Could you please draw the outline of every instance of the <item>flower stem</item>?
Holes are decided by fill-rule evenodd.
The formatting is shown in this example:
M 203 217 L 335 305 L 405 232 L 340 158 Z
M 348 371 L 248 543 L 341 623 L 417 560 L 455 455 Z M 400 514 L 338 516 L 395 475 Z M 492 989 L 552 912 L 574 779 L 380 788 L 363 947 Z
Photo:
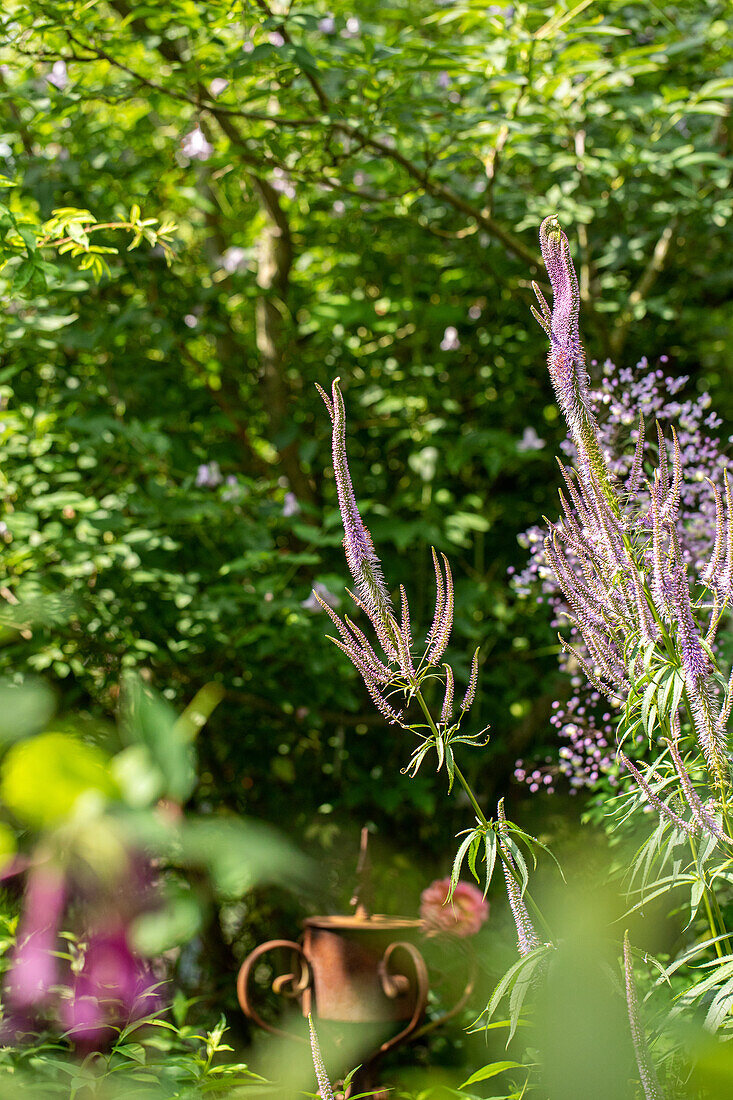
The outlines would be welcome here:
M 454 764 L 454 773 L 466 794 L 480 824 L 487 830 L 492 828 L 492 824 L 483 812 L 469 783 L 456 762 Z M 547 934 L 552 940 L 552 933 L 547 921 L 528 889 L 524 887 L 523 896 Z M 416 688 L 414 694 L 425 716 L 433 735 L 437 738 L 440 734 L 419 688 Z M 502 845 L 498 844 L 498 853 L 504 865 L 521 888 L 523 884 L 518 871 L 504 853 Z

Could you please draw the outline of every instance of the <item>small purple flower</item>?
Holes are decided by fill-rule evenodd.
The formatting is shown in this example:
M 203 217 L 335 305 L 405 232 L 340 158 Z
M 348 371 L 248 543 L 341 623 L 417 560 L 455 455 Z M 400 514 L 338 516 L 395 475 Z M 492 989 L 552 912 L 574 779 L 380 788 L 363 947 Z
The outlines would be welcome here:
M 53 65 L 51 71 L 46 77 L 47 81 L 61 91 L 65 90 L 68 85 L 69 81 L 66 64 L 63 60 L 57 60 Z
M 341 599 L 327 588 L 327 586 L 319 582 L 316 582 L 311 593 L 306 600 L 302 601 L 301 606 L 303 609 L 315 613 L 321 611 L 321 605 L 318 601 L 317 596 L 331 608 L 335 608 L 341 605 Z
M 454 326 L 448 326 L 445 330 L 440 345 L 441 350 L 446 351 L 454 351 L 459 349 L 461 345 L 457 330 Z
M 347 18 L 345 28 L 342 32 L 342 37 L 349 38 L 357 37 L 361 30 L 361 25 L 359 19 L 354 16 Z
M 318 1096 L 323 1100 L 334 1100 L 334 1094 L 326 1071 L 321 1053 L 317 1035 L 311 1014 L 309 1012 L 308 1019 L 309 1031 L 313 1063 L 318 1087 Z
M 200 464 L 198 468 L 195 483 L 197 487 L 203 487 L 214 488 L 221 484 L 223 479 L 218 462 L 212 460 L 212 462 Z
M 442 71 L 438 74 L 437 81 L 438 87 L 442 89 L 446 89 L 450 86 L 451 82 L 451 78 L 447 71 Z
M 301 510 L 300 504 L 295 494 L 291 492 L 287 492 L 284 498 L 282 514 L 287 518 L 299 514 Z
M 296 195 L 296 191 L 292 182 L 283 169 L 277 167 L 273 169 L 272 177 L 270 182 L 274 190 L 283 194 L 290 199 L 294 199 Z
M 540 438 L 533 426 L 529 426 L 524 429 L 521 440 L 516 445 L 517 451 L 522 452 L 536 451 L 543 449 L 545 445 L 545 441 Z
M 209 90 L 212 96 L 216 98 L 225 91 L 229 84 L 228 80 L 222 77 L 217 77 L 212 80 L 209 85 Z
M 247 264 L 247 252 L 244 248 L 237 246 L 231 246 L 225 250 L 222 256 L 222 266 L 227 272 L 232 273 L 245 269 Z
M 184 322 L 188 328 L 195 328 L 198 324 L 198 318 L 193 314 L 189 313 L 184 316 Z
M 268 39 L 271 45 L 276 47 L 280 47 L 284 45 L 285 41 L 284 37 L 280 31 L 273 31 L 268 35 Z
M 226 484 L 227 488 L 222 492 L 222 500 L 227 502 L 235 500 L 240 496 L 240 487 L 236 475 L 228 475 L 226 479 Z
M 208 140 L 199 125 L 183 137 L 181 144 L 181 149 L 184 155 L 190 159 L 197 159 L 201 161 L 207 160 L 213 152 L 213 146 Z
M 330 14 L 320 20 L 318 24 L 318 29 L 321 34 L 330 36 L 336 34 L 336 23 L 332 14 Z

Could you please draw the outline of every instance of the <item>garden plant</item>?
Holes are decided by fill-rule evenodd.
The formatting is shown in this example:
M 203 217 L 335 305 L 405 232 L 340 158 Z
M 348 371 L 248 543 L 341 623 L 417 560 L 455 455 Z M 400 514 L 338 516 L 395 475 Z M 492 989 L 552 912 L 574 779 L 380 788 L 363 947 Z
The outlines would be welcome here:
M 674 424 L 668 442 L 658 421 L 653 451 L 647 443 L 644 413 L 640 409 L 628 474 L 621 480 L 604 445 L 590 398 L 590 385 L 579 330 L 580 294 L 568 240 L 553 214 L 542 223 L 539 239 L 552 290 L 552 308 L 536 283 L 532 284 L 540 307 L 531 310 L 549 338 L 548 366 L 553 388 L 568 429 L 574 462 L 560 463 L 562 516 L 548 523 L 543 545 L 547 569 L 562 596 L 567 631 L 559 635 L 562 647 L 585 678 L 592 703 L 602 700 L 615 714 L 615 742 L 610 749 L 634 782 L 629 791 L 607 800 L 602 810 L 611 824 L 647 833 L 624 878 L 630 914 L 659 898 L 686 918 L 667 964 L 644 954 L 648 990 L 663 981 L 669 988 L 668 1012 L 659 1014 L 652 1049 L 635 977 L 635 956 L 626 930 L 617 944 L 639 1084 L 646 1099 L 684 1094 L 694 1072 L 684 1056 L 691 1034 L 678 1026 L 681 1019 L 725 1041 L 733 1009 L 733 946 L 725 914 L 731 884 L 731 757 L 727 730 L 733 707 L 733 674 L 725 678 L 715 640 L 733 597 L 733 500 L 727 466 L 722 463 L 722 490 L 708 477 L 708 527 L 690 552 L 688 526 L 700 517 L 702 509 L 680 511 L 687 465 Z M 315 595 L 339 632 L 332 640 L 354 664 L 381 716 L 418 738 L 404 771 L 414 776 L 425 758 L 435 753 L 438 771 L 445 767 L 448 794 L 458 781 L 476 815 L 456 854 L 445 904 L 450 905 L 465 860 L 487 894 L 498 862 L 503 870 L 520 958 L 501 979 L 476 1027 L 489 1026 L 504 998 L 509 1000 L 509 1041 L 515 1036 L 524 1008 L 546 978 L 563 930 L 553 930 L 530 893 L 527 859 L 545 847 L 506 817 L 502 798 L 493 814 L 485 814 L 455 758 L 455 746 L 482 744 L 486 729 L 471 734 L 460 730 L 477 693 L 478 651 L 474 654 L 466 692 L 455 715 L 455 672 L 442 658 L 449 643 L 454 609 L 453 579 L 447 558 L 432 551 L 436 585 L 435 611 L 424 648 L 415 646 L 406 590 L 400 585 L 400 608 L 396 614 L 371 537 L 358 508 L 347 462 L 345 406 L 337 378 L 330 397 L 320 390 L 333 423 L 333 464 L 344 531 L 345 556 L 357 590 L 349 596 L 369 621 L 382 653 L 347 615 L 342 620 L 320 596 Z M 604 1086 L 587 1081 L 594 1095 L 633 1095 L 620 1070 Z M 432 711 L 424 696 L 430 680 L 440 683 L 443 704 Z M 499 1063 L 476 1072 L 470 1084 L 522 1064 Z M 525 1095 L 533 1075 L 530 1069 L 511 1096 Z M 418 708 L 417 722 L 406 714 L 413 701 Z
M 415 1037 L 383 1061 L 384 1088 L 397 1100 L 715 1099 L 733 1094 L 732 761 L 733 460 L 728 456 L 733 336 L 733 52 L 727 0 L 392 1 L 210 0 L 8 0 L 0 14 L 0 1079 L 0 1096 L 10 1100 L 238 1097 L 341 1099 L 373 1052 L 361 1043 L 334 1048 L 326 1020 L 284 1019 L 300 1043 L 262 1037 L 237 1004 L 236 972 L 257 943 L 294 937 L 303 917 L 349 910 L 359 836 L 369 836 L 372 912 L 420 918 L 432 990 Z M 277 1021 L 273 961 L 263 958 L 252 975 L 264 1020 Z M 449 1019 L 468 972 L 471 993 Z

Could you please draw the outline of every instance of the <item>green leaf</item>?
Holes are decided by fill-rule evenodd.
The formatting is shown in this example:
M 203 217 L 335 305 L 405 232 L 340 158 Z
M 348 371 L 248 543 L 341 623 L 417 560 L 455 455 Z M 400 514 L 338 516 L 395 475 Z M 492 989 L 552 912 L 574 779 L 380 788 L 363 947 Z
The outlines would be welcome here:
M 522 1064 L 514 1061 L 499 1061 L 483 1067 L 474 1073 L 464 1082 L 458 1088 L 463 1089 L 494 1077 L 510 1069 L 523 1068 Z
M 84 743 L 70 733 L 50 732 L 33 737 L 10 748 L 0 768 L 0 795 L 7 808 L 24 823 L 37 827 L 58 825 L 72 813 L 84 795 L 110 801 L 119 795 L 119 790 L 111 775 L 108 758 L 100 749 Z
M 471 830 L 460 845 L 453 864 L 450 882 L 450 890 L 447 901 L 452 897 L 460 877 L 461 869 L 464 859 L 470 848 L 478 835 L 480 839 L 480 830 Z

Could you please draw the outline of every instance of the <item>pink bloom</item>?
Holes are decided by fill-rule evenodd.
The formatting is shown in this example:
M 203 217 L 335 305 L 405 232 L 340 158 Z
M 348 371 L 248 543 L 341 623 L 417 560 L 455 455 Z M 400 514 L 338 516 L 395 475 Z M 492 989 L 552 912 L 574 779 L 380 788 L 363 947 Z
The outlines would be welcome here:
M 121 925 L 114 929 L 98 932 L 90 937 L 80 973 L 76 976 L 70 991 L 72 995 L 61 1002 L 60 1011 L 63 1022 L 75 1041 L 92 1045 L 104 1043 L 110 1036 L 115 1025 L 137 1019 L 159 1008 L 159 1000 L 153 989 L 154 979 L 144 962 L 134 955 L 129 945 L 125 928 Z
M 7 982 L 8 994 L 14 1006 L 26 1008 L 42 1003 L 48 998 L 50 988 L 58 979 L 58 962 L 54 953 L 57 947 L 58 929 L 66 897 L 65 883 L 61 871 L 51 863 L 45 863 L 32 869 L 29 876 L 18 934 Z
M 480 889 L 468 882 L 459 881 L 450 902 L 447 901 L 450 888 L 450 876 L 432 882 L 421 894 L 420 915 L 430 932 L 449 932 L 462 937 L 476 934 L 489 916 L 489 904 L 484 898 Z

